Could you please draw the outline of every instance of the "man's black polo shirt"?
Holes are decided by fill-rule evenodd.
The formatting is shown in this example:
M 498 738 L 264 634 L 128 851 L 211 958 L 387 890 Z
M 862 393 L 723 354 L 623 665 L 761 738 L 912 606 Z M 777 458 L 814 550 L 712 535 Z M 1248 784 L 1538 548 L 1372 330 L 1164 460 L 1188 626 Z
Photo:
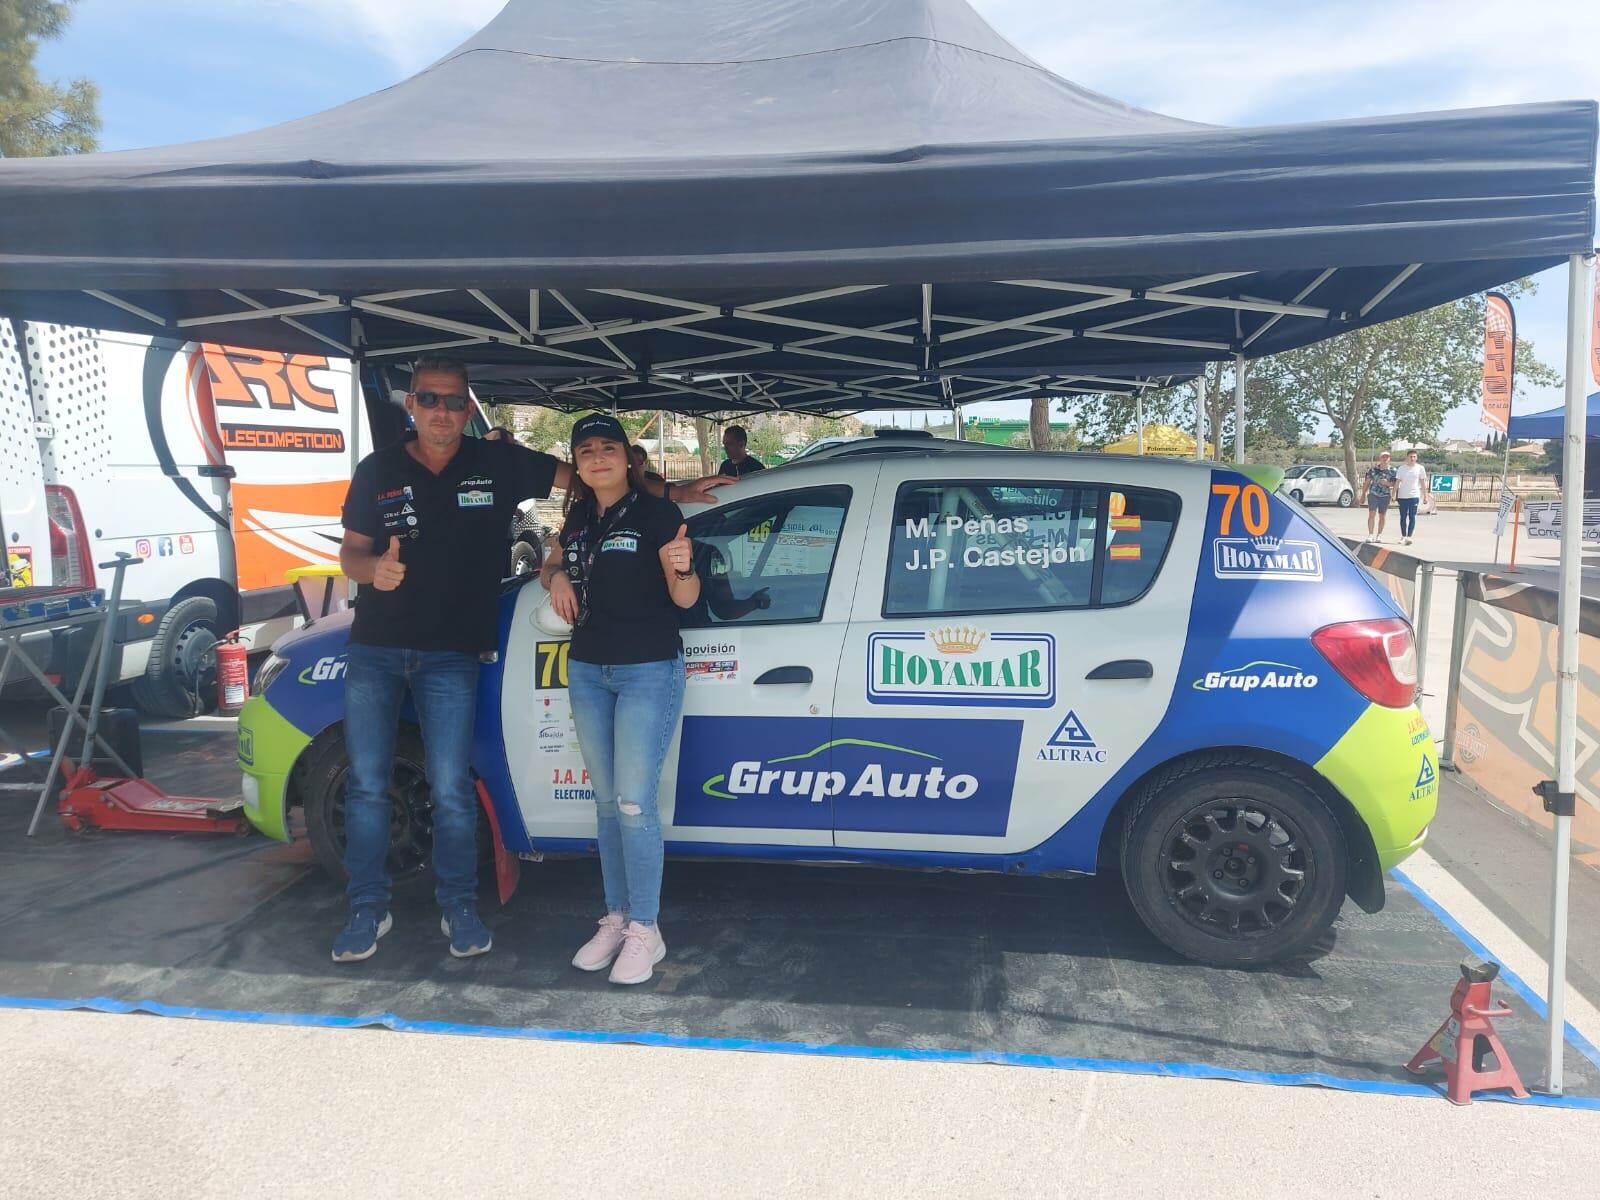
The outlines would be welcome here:
M 765 469 L 765 464 L 754 456 L 748 454 L 741 462 L 735 463 L 730 459 L 724 459 L 720 467 L 719 474 L 737 478 Z
M 499 585 L 508 568 L 509 527 L 519 502 L 550 495 L 558 459 L 512 444 L 465 437 L 457 454 L 437 477 L 410 455 L 405 441 L 366 456 L 357 466 L 343 508 L 343 527 L 372 538 L 375 554 L 385 553 L 392 536 L 401 538 L 400 558 L 407 572 L 399 588 L 385 592 L 372 587 L 361 587 L 351 633 L 352 642 L 420 650 L 449 650 L 476 654 L 496 648 L 496 615 Z

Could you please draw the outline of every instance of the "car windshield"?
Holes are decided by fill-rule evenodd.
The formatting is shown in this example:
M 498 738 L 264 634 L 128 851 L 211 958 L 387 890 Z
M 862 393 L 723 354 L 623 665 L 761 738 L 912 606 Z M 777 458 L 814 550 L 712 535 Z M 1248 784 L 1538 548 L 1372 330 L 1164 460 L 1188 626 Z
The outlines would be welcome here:
M 1298 465 L 1287 468 L 1284 473 L 1284 478 L 1294 478 L 1304 475 L 1308 468 L 1304 465 Z

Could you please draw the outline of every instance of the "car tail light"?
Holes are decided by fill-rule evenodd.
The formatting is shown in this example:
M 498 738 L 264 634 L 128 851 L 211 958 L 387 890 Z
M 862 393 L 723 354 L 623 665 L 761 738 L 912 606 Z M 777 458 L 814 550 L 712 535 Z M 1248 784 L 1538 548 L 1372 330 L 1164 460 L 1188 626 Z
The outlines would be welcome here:
M 1415 641 L 1409 623 L 1398 617 L 1377 620 L 1349 622 L 1327 626 L 1312 635 L 1312 642 L 1345 680 L 1371 701 L 1390 708 L 1405 708 L 1415 702 L 1417 687 L 1417 662 Z
M 50 542 L 52 561 L 52 584 L 58 587 L 93 587 L 95 583 L 93 560 L 86 527 L 75 496 L 70 488 L 58 485 L 46 485 L 47 512 L 50 524 Z

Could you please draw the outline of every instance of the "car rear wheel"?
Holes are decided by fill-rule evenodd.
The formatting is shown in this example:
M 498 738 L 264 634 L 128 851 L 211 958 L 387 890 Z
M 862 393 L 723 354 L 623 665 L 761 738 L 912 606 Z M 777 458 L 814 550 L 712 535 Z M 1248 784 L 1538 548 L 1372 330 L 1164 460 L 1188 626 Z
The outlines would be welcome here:
M 1298 489 L 1292 489 L 1290 492 L 1291 497 L 1298 503 L 1304 503 L 1304 495 L 1302 490 Z
M 1219 967 L 1251 967 L 1306 953 L 1322 937 L 1339 912 L 1345 892 L 1347 850 L 1338 822 L 1312 790 L 1293 776 L 1262 761 L 1231 755 L 1215 755 L 1178 764 L 1156 776 L 1136 798 L 1123 835 L 1122 870 L 1133 907 L 1153 934 L 1180 955 Z
M 137 707 L 149 715 L 170 719 L 184 719 L 206 711 L 216 704 L 216 645 L 218 641 L 218 611 L 215 603 L 206 596 L 190 596 L 173 605 L 164 615 L 152 640 L 146 674 L 130 683 L 130 692 Z
M 1337 503 L 1342 508 L 1348 508 L 1352 506 L 1354 498 L 1352 490 L 1346 489 L 1340 493 Z

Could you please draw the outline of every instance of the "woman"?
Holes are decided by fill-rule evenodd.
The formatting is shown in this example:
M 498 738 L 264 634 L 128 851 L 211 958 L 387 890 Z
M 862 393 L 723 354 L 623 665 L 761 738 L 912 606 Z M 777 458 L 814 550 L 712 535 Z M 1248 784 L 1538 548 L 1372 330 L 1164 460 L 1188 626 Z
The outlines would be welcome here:
M 619 422 L 604 414 L 589 414 L 574 424 L 570 440 L 576 478 L 569 492 L 559 554 L 540 573 L 556 613 L 573 624 L 568 677 L 574 723 L 596 800 L 599 848 L 607 912 L 596 934 L 577 952 L 572 964 L 589 972 L 611 967 L 610 981 L 624 985 L 646 982 L 666 951 L 657 923 L 663 864 L 663 844 L 657 805 L 659 773 L 680 717 L 685 681 L 678 612 L 695 604 L 701 591 L 680 509 L 637 488 L 631 480 L 627 438 Z

